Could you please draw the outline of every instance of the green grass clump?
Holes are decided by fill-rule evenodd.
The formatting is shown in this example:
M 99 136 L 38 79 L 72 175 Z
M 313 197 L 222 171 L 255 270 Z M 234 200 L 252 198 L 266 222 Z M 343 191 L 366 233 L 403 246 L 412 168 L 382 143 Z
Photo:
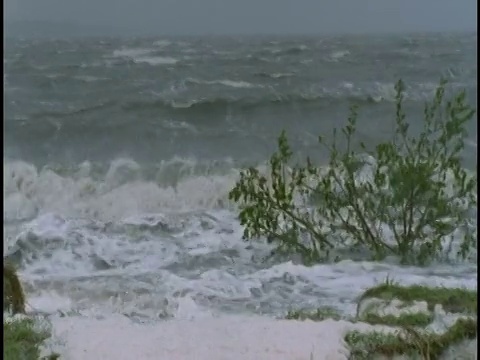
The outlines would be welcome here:
M 374 325 L 383 325 L 400 328 L 394 332 L 385 332 L 375 331 L 366 333 L 355 330 L 347 333 L 345 337 L 346 342 L 350 348 L 350 360 L 370 360 L 380 357 L 393 358 L 397 356 L 403 356 L 409 359 L 434 360 L 439 358 L 446 350 L 466 340 L 474 340 L 477 336 L 477 318 L 460 318 L 444 334 L 435 334 L 424 329 L 434 322 L 434 308 L 435 304 L 441 304 L 445 310 L 454 313 L 462 313 L 468 315 L 477 315 L 477 291 L 458 288 L 434 288 L 416 285 L 412 286 L 402 286 L 388 279 L 385 283 L 367 290 L 359 299 L 358 303 L 367 298 L 378 298 L 388 301 L 396 299 L 400 300 L 407 304 L 416 301 L 423 301 L 427 302 L 430 313 L 403 313 L 398 316 L 390 315 L 380 315 L 366 312 L 361 318 L 347 319 L 352 322 L 360 321 Z M 312 310 L 297 310 L 288 312 L 286 319 L 322 321 L 329 318 L 336 320 L 343 318 L 335 309 L 328 307 Z
M 448 348 L 465 340 L 477 338 L 477 319 L 458 319 L 454 325 L 441 335 L 417 329 L 423 328 L 432 323 L 434 315 L 433 311 L 436 304 L 440 304 L 447 312 L 473 315 L 477 315 L 477 291 L 458 288 L 445 288 L 441 287 L 435 288 L 417 285 L 409 286 L 402 286 L 388 280 L 384 283 L 366 290 L 359 299 L 358 304 L 363 300 L 369 298 L 377 298 L 389 301 L 397 299 L 409 304 L 415 301 L 426 301 L 431 314 L 419 313 L 405 313 L 397 317 L 392 315 L 382 316 L 370 313 L 363 314 L 361 321 L 373 324 L 380 324 L 392 326 L 398 326 L 402 328 L 396 333 L 371 332 L 365 333 L 354 331 L 347 333 L 345 339 L 351 350 L 350 359 L 361 360 L 371 359 L 378 355 L 382 355 L 390 358 L 396 355 L 402 355 L 412 359 L 433 360 L 438 359 Z M 357 319 L 359 314 L 359 307 L 357 307 Z
M 425 327 L 432 323 L 434 319 L 434 314 L 418 313 L 408 313 L 402 314 L 398 316 L 390 315 L 381 316 L 371 313 L 367 313 L 360 321 L 374 325 L 384 325 L 404 327 L 406 326 Z
M 388 357 L 392 357 L 396 355 L 406 355 L 413 359 L 432 360 L 437 360 L 449 347 L 467 339 L 475 339 L 477 336 L 477 320 L 469 319 L 459 319 L 447 332 L 441 335 L 426 333 L 421 333 L 407 326 L 403 330 L 396 334 L 389 334 L 380 332 L 362 333 L 358 331 L 353 331 L 346 334 L 345 339 L 351 350 L 350 359 L 355 360 L 369 360 L 380 354 Z
M 340 314 L 334 309 L 330 307 L 322 307 L 324 308 L 319 308 L 315 310 L 292 310 L 287 313 L 285 319 L 298 320 L 303 320 L 322 321 L 326 319 L 340 320 L 341 318 Z
M 409 326 L 424 327 L 433 322 L 433 314 L 417 313 L 408 313 L 397 316 L 391 315 L 381 316 L 369 313 L 364 316 L 361 320 L 352 318 L 350 319 L 343 317 L 334 309 L 326 307 L 328 308 L 319 308 L 315 310 L 290 310 L 285 317 L 285 319 L 294 320 L 303 320 L 322 321 L 328 319 L 339 320 L 344 319 L 353 322 L 361 321 L 373 325 L 405 326 Z
M 369 360 L 380 354 L 391 356 L 398 354 L 407 355 L 413 359 L 418 355 L 418 350 L 414 347 L 408 347 L 399 335 L 391 333 L 384 333 L 376 331 L 367 333 L 363 333 L 355 330 L 347 333 L 345 337 L 346 342 L 350 348 L 349 360 Z
M 40 331 L 34 328 L 34 320 L 27 318 L 18 321 L 4 322 L 4 359 L 9 360 L 38 360 L 40 356 L 40 351 L 39 347 L 43 341 L 50 336 L 46 331 Z M 26 301 L 23 289 L 17 273 L 15 267 L 4 260 L 4 291 L 3 295 L 4 311 L 8 310 L 15 314 L 20 313 L 24 314 Z M 52 354 L 46 357 L 42 360 L 54 360 L 58 358 L 59 354 Z
M 39 346 L 48 336 L 48 334 L 44 332 L 40 332 L 35 329 L 33 321 L 29 319 L 28 319 L 18 321 L 4 322 L 4 359 L 9 360 L 18 360 L 22 359 L 29 360 L 38 360 L 40 355 Z
M 422 300 L 427 302 L 429 310 L 433 311 L 436 304 L 441 304 L 446 312 L 477 314 L 477 292 L 472 290 L 457 288 L 445 288 L 441 287 L 435 288 L 420 285 L 404 286 L 387 282 L 366 290 L 360 298 L 358 303 L 367 298 L 378 298 L 386 300 L 390 300 L 397 299 L 405 302 L 422 301 Z M 357 306 L 357 316 L 359 310 Z

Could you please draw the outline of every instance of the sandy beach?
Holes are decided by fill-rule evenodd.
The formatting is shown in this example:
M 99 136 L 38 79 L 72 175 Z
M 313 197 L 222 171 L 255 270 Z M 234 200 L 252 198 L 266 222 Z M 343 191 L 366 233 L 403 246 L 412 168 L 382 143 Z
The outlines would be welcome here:
M 118 317 L 101 320 L 87 319 L 59 318 L 53 321 L 54 335 L 58 340 L 64 343 L 63 355 L 65 359 L 72 360 L 96 359 L 109 360 L 152 359 L 219 360 L 239 359 L 246 360 L 311 360 L 338 360 L 347 359 L 348 353 L 343 340 L 346 330 L 370 328 L 365 324 L 354 324 L 344 321 L 327 320 L 320 322 L 283 320 L 255 317 L 236 317 L 207 318 L 192 320 L 173 320 L 154 325 L 135 324 L 126 318 Z

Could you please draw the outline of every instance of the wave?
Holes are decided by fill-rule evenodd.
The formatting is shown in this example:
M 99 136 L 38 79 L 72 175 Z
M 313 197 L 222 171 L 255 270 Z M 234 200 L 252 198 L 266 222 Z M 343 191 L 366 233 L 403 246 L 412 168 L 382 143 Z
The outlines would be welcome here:
M 257 53 L 261 54 L 280 55 L 297 55 L 309 50 L 309 46 L 302 44 L 298 44 L 300 45 L 288 46 L 284 48 L 276 47 L 271 47 L 264 49 L 261 50 Z
M 166 47 L 170 45 L 171 45 L 171 41 L 165 39 L 161 39 L 153 42 L 153 45 L 161 48 Z
M 289 48 L 285 50 L 285 53 L 300 53 L 309 49 L 307 45 L 302 44 L 300 45 L 294 46 Z
M 346 50 L 340 50 L 332 52 L 328 55 L 327 60 L 334 62 L 337 62 L 344 58 L 349 56 L 350 55 L 350 51 Z
M 266 78 L 276 79 L 280 79 L 284 78 L 296 76 L 295 75 L 294 73 L 273 73 L 261 72 L 257 72 L 259 73 L 255 73 L 254 76 Z
M 259 85 L 253 84 L 245 81 L 239 80 L 231 80 L 227 79 L 219 80 L 213 80 L 209 81 L 205 80 L 201 80 L 193 78 L 190 78 L 186 79 L 185 83 L 190 84 L 195 84 L 202 85 L 200 84 L 211 85 L 221 85 L 234 88 L 245 88 L 262 87 Z
M 153 165 L 144 165 L 127 158 L 119 158 L 108 164 L 85 162 L 67 167 L 49 165 L 42 168 L 20 161 L 4 161 L 4 221 L 7 235 L 4 239 L 6 254 L 11 257 L 19 256 L 21 260 L 50 268 L 51 274 L 79 276 L 78 270 L 88 268 L 92 270 L 119 270 L 133 263 L 143 264 L 152 253 L 151 248 L 155 243 L 161 247 L 153 253 L 162 258 L 162 264 L 172 270 L 178 265 L 178 247 L 190 256 L 205 255 L 205 247 L 192 246 L 191 240 L 196 239 L 204 244 L 210 244 L 220 250 L 225 236 L 242 248 L 241 227 L 234 225 L 236 231 L 218 219 L 223 216 L 231 226 L 237 214 L 235 205 L 229 202 L 228 194 L 239 177 L 238 165 L 229 160 L 218 162 L 199 162 L 194 160 L 176 158 Z M 265 163 L 256 167 L 260 172 L 269 175 Z M 165 245 L 170 243 L 172 252 L 165 252 Z M 358 174 L 360 182 L 368 174 L 362 173 Z M 41 277 L 34 267 L 31 271 Z M 64 267 L 61 272 L 56 271 L 58 267 Z M 39 264 L 39 257 L 45 260 Z M 150 242 L 152 235 L 157 238 Z M 181 271 L 189 271 L 184 266 Z M 181 247 L 188 241 L 186 248 Z M 79 268 L 73 269 L 74 263 Z
M 100 81 L 109 80 L 108 78 L 92 76 L 90 75 L 80 75 L 73 77 L 73 78 L 82 82 L 88 83 Z
M 120 219 L 140 214 L 187 210 L 222 208 L 228 204 L 228 193 L 236 181 L 238 172 L 229 161 L 222 162 L 200 163 L 193 160 L 175 158 L 170 161 L 164 161 L 152 167 L 143 167 L 132 159 L 120 158 L 105 166 L 88 162 L 66 168 L 50 166 L 38 168 L 32 164 L 21 161 L 7 161 L 4 166 L 5 195 L 4 222 L 10 222 L 30 220 L 42 214 L 54 213 L 69 217 L 109 220 Z
M 129 158 L 118 158 L 109 163 L 98 163 L 86 161 L 68 166 L 50 164 L 41 168 L 23 161 L 4 161 L 4 222 L 13 222 L 31 219 L 45 213 L 56 213 L 69 217 L 98 219 L 104 221 L 112 221 L 142 214 L 219 209 L 230 209 L 234 206 L 228 201 L 228 194 L 237 181 L 242 165 L 230 159 L 203 161 L 176 157 L 169 160 L 151 164 L 139 163 Z M 370 178 L 376 160 L 368 156 L 369 163 L 358 175 L 359 182 Z M 268 161 L 256 165 L 257 169 L 268 176 Z M 450 175 L 446 181 L 451 181 L 454 177 Z
M 39 118 L 60 119 L 101 111 L 112 108 L 122 111 L 162 110 L 168 112 L 199 111 L 203 112 L 222 111 L 233 109 L 243 110 L 264 107 L 289 106 L 304 105 L 318 107 L 326 107 L 334 105 L 347 106 L 350 102 L 368 106 L 373 106 L 384 103 L 391 103 L 395 101 L 395 91 L 393 83 L 379 82 L 364 84 L 356 84 L 344 81 L 335 86 L 325 87 L 316 86 L 306 90 L 298 89 L 285 93 L 273 91 L 271 87 L 242 80 L 223 79 L 211 80 L 204 80 L 193 78 L 187 78 L 181 82 L 183 91 L 170 93 L 150 91 L 150 95 L 142 94 L 133 99 L 128 99 L 121 102 L 107 99 L 101 102 L 86 104 L 76 104 L 75 108 L 61 111 L 57 111 L 41 106 L 42 110 L 31 113 L 28 118 L 34 120 Z M 407 88 L 405 95 L 406 101 L 424 101 L 433 96 L 437 83 L 422 83 Z M 214 85 L 235 89 L 250 89 L 256 91 L 244 92 L 211 92 L 210 96 L 202 97 L 198 95 L 199 91 L 194 87 L 209 86 Z M 257 73 L 258 77 L 280 78 L 292 75 L 288 73 L 283 74 Z M 77 80 L 90 82 L 104 80 L 96 77 L 78 76 Z M 463 87 L 461 83 L 453 84 L 449 87 L 454 89 Z M 200 93 L 209 93 L 207 90 Z
M 151 49 L 141 48 L 121 48 L 123 49 L 118 49 L 113 51 L 112 55 L 113 57 L 128 58 L 135 59 L 136 57 L 146 55 L 151 53 L 155 50 Z
M 83 106 L 72 110 L 66 111 L 46 111 L 36 112 L 32 114 L 31 119 L 34 120 L 43 119 L 41 118 L 60 119 L 67 118 L 73 116 L 77 116 L 77 115 L 90 113 L 105 109 L 114 107 L 117 103 L 114 101 L 107 101 L 97 104 L 93 104 L 89 106 Z
M 153 66 L 158 65 L 173 65 L 177 63 L 178 61 L 177 59 L 170 57 L 150 56 L 151 57 L 141 56 L 143 57 L 138 57 L 133 61 L 136 63 L 146 63 Z
M 5 161 L 4 186 L 4 220 L 7 230 L 16 224 L 21 223 L 20 229 L 16 228 L 16 238 L 7 238 L 7 256 L 19 256 L 28 262 L 37 262 L 40 254 L 46 261 L 41 265 L 50 267 L 55 275 L 63 276 L 63 270 L 60 275 L 50 265 L 65 267 L 64 271 L 75 270 L 69 275 L 78 277 L 78 269 L 72 269 L 71 265 L 75 263 L 80 267 L 90 267 L 94 270 L 119 269 L 132 263 L 132 257 L 144 263 L 151 254 L 150 250 L 154 243 L 161 245 L 155 255 L 162 257 L 162 264 L 168 263 L 172 271 L 178 262 L 178 251 L 173 248 L 171 253 L 165 253 L 163 245 L 157 241 L 145 241 L 147 237 L 156 236 L 175 248 L 194 238 L 220 249 L 224 235 L 241 247 L 241 228 L 235 224 L 236 231 L 219 221 L 219 217 L 227 217 L 230 225 L 236 216 L 235 206 L 228 201 L 228 194 L 240 175 L 238 169 L 231 161 L 203 163 L 187 159 L 174 159 L 148 167 L 126 158 L 120 158 L 106 165 L 85 162 L 71 167 L 59 167 L 47 166 L 40 169 L 29 163 L 18 161 Z M 196 247 L 190 242 L 184 251 L 193 256 L 207 254 L 204 247 Z M 262 173 L 269 173 L 263 164 L 256 168 Z M 62 258 L 51 261 L 55 254 Z M 364 175 L 359 174 L 359 180 L 364 179 Z
M 172 57 L 164 56 L 159 56 L 154 54 L 158 49 L 142 48 L 122 48 L 122 49 L 113 50 L 112 57 L 132 61 L 137 64 L 144 63 L 154 66 L 159 65 L 175 65 L 179 60 Z M 159 46 L 158 44 L 154 44 L 155 46 Z
M 286 94 L 270 93 L 262 96 L 230 97 L 201 98 L 197 99 L 179 100 L 160 99 L 152 101 L 134 101 L 121 105 L 124 110 L 131 111 L 148 108 L 152 108 L 179 111 L 187 111 L 191 110 L 200 111 L 213 111 L 233 107 L 245 109 L 267 106 L 271 106 L 307 104 L 313 105 L 326 106 L 339 102 L 351 103 L 376 104 L 384 102 L 394 102 L 394 97 L 389 88 L 387 84 L 383 90 L 379 87 L 378 91 L 371 94 L 356 92 L 327 91 L 316 93 L 302 93 L 302 92 Z

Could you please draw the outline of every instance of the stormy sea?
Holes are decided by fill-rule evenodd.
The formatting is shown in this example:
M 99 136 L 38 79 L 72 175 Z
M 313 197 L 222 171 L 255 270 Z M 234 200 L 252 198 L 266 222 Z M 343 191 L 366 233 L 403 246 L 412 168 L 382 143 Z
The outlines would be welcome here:
M 447 79 L 451 91 L 465 89 L 471 105 L 476 106 L 477 88 L 476 33 L 434 34 L 342 36 L 168 37 L 45 39 L 7 38 L 4 59 L 5 114 L 4 123 L 4 255 L 18 266 L 29 304 L 35 312 L 59 316 L 124 316 L 141 323 L 224 314 L 280 316 L 290 309 L 328 305 L 347 315 L 355 312 L 355 299 L 367 288 L 390 277 L 403 284 L 458 286 L 477 289 L 477 260 L 449 263 L 435 263 L 425 268 L 400 265 L 394 258 L 375 263 L 367 259 L 350 259 L 307 267 L 292 259 L 267 258 L 272 248 L 264 241 L 243 242 L 237 207 L 227 199 L 243 167 L 264 165 L 276 147 L 277 137 L 284 128 L 298 158 L 309 156 L 320 164 L 329 157 L 318 144 L 318 135 L 328 136 L 334 128 L 346 124 L 350 104 L 359 104 L 358 140 L 372 145 L 391 137 L 395 112 L 394 83 L 401 78 L 406 84 L 406 112 L 413 131 L 421 126 L 424 102 L 431 99 L 441 78 Z M 471 170 L 476 168 L 477 133 L 476 119 L 469 124 L 462 161 Z

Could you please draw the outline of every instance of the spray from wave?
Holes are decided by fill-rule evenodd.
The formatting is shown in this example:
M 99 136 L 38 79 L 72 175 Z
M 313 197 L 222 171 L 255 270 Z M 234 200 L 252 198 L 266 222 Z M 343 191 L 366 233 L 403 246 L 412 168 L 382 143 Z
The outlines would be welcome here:
M 137 214 L 179 210 L 211 209 L 225 205 L 228 192 L 234 183 L 238 171 L 223 165 L 203 164 L 177 159 L 148 168 L 143 168 L 132 159 L 117 159 L 107 168 L 101 168 L 89 162 L 85 162 L 76 167 L 65 169 L 54 169 L 48 166 L 38 169 L 31 164 L 19 161 L 6 163 L 4 175 L 5 185 L 4 191 L 5 203 L 4 221 L 30 220 L 43 213 L 53 212 L 72 217 L 91 217 L 95 219 L 110 220 L 119 219 Z

